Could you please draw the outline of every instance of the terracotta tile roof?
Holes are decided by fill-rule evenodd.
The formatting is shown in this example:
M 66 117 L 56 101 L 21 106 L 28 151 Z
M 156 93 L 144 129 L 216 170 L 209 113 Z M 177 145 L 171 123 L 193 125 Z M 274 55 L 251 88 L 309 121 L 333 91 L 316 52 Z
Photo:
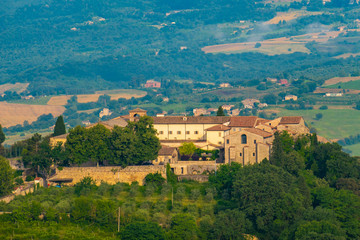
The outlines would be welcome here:
M 256 126 L 266 123 L 272 121 L 270 120 L 258 118 L 257 123 L 256 121 Z
M 264 131 L 259 129 L 254 128 L 250 128 L 248 129 L 244 129 L 244 131 L 245 131 L 256 134 L 257 135 L 259 135 L 265 138 L 270 137 L 273 135 L 272 133 Z
M 104 124 L 109 126 L 111 127 L 118 126 L 123 127 L 127 126 L 128 123 L 121 117 L 119 117 L 105 121 L 100 122 L 100 124 Z
M 251 128 L 254 127 L 258 118 L 259 117 L 253 116 L 234 116 L 236 117 L 231 117 L 231 118 L 230 122 L 229 127 L 247 127 Z
M 214 126 L 207 129 L 205 130 L 210 131 L 223 131 L 230 130 L 231 128 L 222 124 L 220 124 L 215 126 Z
M 230 117 L 226 116 L 200 116 L 196 117 L 192 116 L 166 116 L 164 117 L 152 117 L 154 124 L 181 124 L 185 123 L 190 124 L 221 124 L 230 121 Z
M 161 146 L 163 147 L 159 150 L 158 155 L 163 156 L 165 156 L 172 155 L 174 151 L 175 150 L 177 149 L 175 147 L 171 147 Z
M 302 118 L 301 116 L 286 116 L 282 117 L 279 124 L 299 124 Z

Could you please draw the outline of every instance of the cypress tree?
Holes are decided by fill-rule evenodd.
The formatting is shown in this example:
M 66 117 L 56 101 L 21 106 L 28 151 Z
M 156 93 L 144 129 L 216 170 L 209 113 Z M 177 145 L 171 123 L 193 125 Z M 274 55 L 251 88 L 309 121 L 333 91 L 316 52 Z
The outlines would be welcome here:
M 225 116 L 224 110 L 223 110 L 222 106 L 219 106 L 217 113 L 217 116 Z
M 64 122 L 63 117 L 61 114 L 57 119 L 56 124 L 55 122 L 54 134 L 52 135 L 57 136 L 67 133 L 66 132 L 65 126 Z
M 2 129 L 1 123 L 0 125 L 0 146 L 5 140 L 5 135 Z

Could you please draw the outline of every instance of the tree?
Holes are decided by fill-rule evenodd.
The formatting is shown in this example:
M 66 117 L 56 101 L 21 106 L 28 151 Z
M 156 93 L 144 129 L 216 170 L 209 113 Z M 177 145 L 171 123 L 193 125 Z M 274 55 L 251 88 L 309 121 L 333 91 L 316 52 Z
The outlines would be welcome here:
M 185 155 L 192 156 L 194 153 L 196 149 L 196 147 L 193 142 L 184 142 L 184 144 L 183 142 L 179 148 L 179 150 L 180 154 Z
M 0 146 L 5 140 L 5 135 L 2 129 L 1 123 L 0 125 Z
M 169 239 L 180 240 L 190 240 L 197 239 L 197 233 L 198 229 L 195 220 L 192 215 L 186 214 L 178 214 L 171 218 L 171 225 L 170 230 L 168 233 L 168 237 Z
M 157 185 L 157 186 L 161 186 L 165 181 L 165 177 L 164 179 L 160 173 L 148 173 L 150 174 L 146 175 L 145 180 L 146 185 L 151 184 L 151 183 Z
M 1 156 L 0 157 L 0 196 L 3 196 L 8 194 L 11 193 L 13 186 L 13 171 L 9 164 L 8 160 Z
M 54 132 L 53 136 L 58 136 L 66 133 L 66 130 L 64 122 L 63 117 L 61 114 L 57 119 L 55 125 Z
M 217 109 L 217 114 L 215 115 L 220 116 L 225 116 L 224 110 L 223 110 L 222 106 L 219 106 L 218 111 Z
M 315 118 L 316 120 L 320 120 L 323 116 L 323 114 L 321 113 L 317 113 Z
M 139 222 L 134 222 L 129 224 L 121 231 L 120 235 L 121 239 L 134 240 L 164 240 L 165 238 L 165 234 L 163 229 L 156 223 L 150 222 L 141 221 Z
M 148 116 L 143 116 L 136 122 L 129 122 L 127 126 L 123 128 L 115 126 L 111 134 L 110 139 L 109 145 L 110 149 L 113 153 L 112 162 L 123 166 L 140 164 L 146 161 L 153 160 L 157 158 L 157 154 L 161 147 L 160 142 L 156 135 L 156 130 L 153 126 L 153 120 Z

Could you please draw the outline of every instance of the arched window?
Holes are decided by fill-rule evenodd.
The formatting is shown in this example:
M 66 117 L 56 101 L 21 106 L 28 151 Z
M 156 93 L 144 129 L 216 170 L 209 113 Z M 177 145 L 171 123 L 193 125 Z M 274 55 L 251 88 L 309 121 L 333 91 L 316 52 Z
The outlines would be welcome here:
M 241 134 L 241 144 L 247 144 L 247 137 L 244 133 L 242 136 Z

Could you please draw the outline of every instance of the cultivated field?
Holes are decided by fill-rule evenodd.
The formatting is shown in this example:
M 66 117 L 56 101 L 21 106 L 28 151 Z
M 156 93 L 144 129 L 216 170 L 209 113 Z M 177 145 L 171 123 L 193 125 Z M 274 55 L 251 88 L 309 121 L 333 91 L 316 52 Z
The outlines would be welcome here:
M 29 85 L 29 83 L 16 83 L 14 84 L 6 84 L 0 85 L 0 94 L 2 94 L 6 91 L 10 91 L 20 93 L 26 90 Z
M 0 124 L 4 127 L 15 126 L 13 125 L 22 124 L 26 120 L 30 123 L 36 120 L 40 115 L 52 113 L 54 117 L 61 115 L 66 109 L 62 106 L 55 106 L 37 105 L 17 104 L 2 102 L 0 104 Z
M 337 88 L 339 84 L 335 85 L 328 86 L 324 88 L 317 88 L 313 93 L 323 94 L 328 93 L 342 93 L 344 88 L 345 90 L 346 88 L 345 93 L 348 94 L 359 94 L 360 92 L 360 90 L 352 89 L 350 89 L 345 86 L 339 89 L 340 88 Z
M 331 87 L 333 88 L 341 86 L 340 87 L 340 88 L 345 89 L 347 90 L 345 91 L 360 93 L 360 80 L 354 80 L 356 81 L 352 81 L 339 83 L 332 85 L 328 86 L 329 88 Z
M 266 40 L 257 42 L 252 42 L 236 43 L 226 44 L 207 46 L 201 49 L 206 53 L 220 53 L 220 52 L 229 54 L 233 53 L 252 52 L 259 52 L 270 55 L 285 54 L 290 54 L 296 52 L 301 52 L 310 53 L 309 49 L 305 48 L 305 44 L 312 41 L 319 42 L 327 42 L 331 38 L 336 38 L 340 33 L 340 31 L 330 31 L 324 32 L 312 33 L 301 35 L 271 39 Z M 255 48 L 255 43 L 260 43 L 261 47 Z
M 324 12 L 310 12 L 303 10 L 298 10 L 300 11 L 282 12 L 277 12 L 277 14 L 275 17 L 265 23 L 272 24 L 277 24 L 281 21 L 290 21 L 300 17 L 314 15 L 319 15 L 323 13 Z
M 360 76 L 356 77 L 336 77 L 329 79 L 324 82 L 323 86 L 328 86 L 333 85 L 339 83 L 343 83 L 353 81 L 360 80 Z
M 89 94 L 77 95 L 78 103 L 96 102 L 100 96 L 105 94 L 110 96 L 112 100 L 116 100 L 120 98 L 130 99 L 131 97 L 138 98 L 145 96 L 147 94 L 145 91 L 130 89 L 115 89 L 117 90 L 98 91 L 94 94 Z M 55 96 L 51 98 L 47 104 L 49 105 L 58 106 L 62 106 L 67 104 L 67 101 L 74 95 L 64 95 L 60 96 Z

